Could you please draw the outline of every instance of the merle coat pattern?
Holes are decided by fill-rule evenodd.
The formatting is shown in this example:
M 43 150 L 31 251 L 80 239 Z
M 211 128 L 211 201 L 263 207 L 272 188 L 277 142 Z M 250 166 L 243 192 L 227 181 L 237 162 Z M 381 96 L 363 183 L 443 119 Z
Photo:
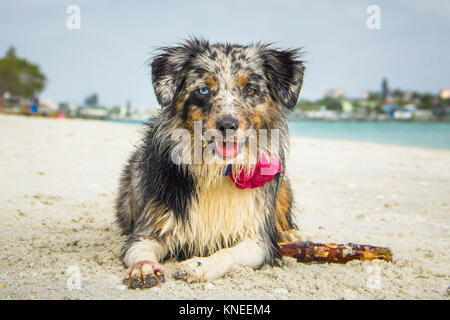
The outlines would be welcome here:
M 164 281 L 165 268 L 159 263 L 170 257 L 187 260 L 179 264 L 175 277 L 189 282 L 212 281 L 226 273 L 233 265 L 243 265 L 258 268 L 265 264 L 276 264 L 278 259 L 277 242 L 284 240 L 298 240 L 298 232 L 292 217 L 293 197 L 286 171 L 286 158 L 288 150 L 288 134 L 286 111 L 296 106 L 303 79 L 304 68 L 298 50 L 278 50 L 262 44 L 239 45 L 224 43 L 212 44 L 204 40 L 193 39 L 177 46 L 161 48 L 151 63 L 153 86 L 162 111 L 147 123 L 144 138 L 125 166 L 120 182 L 120 188 L 117 200 L 117 219 L 122 231 L 128 237 L 120 257 L 129 270 L 126 281 L 131 288 L 147 288 Z M 223 163 L 175 164 L 170 155 L 174 145 L 170 135 L 179 128 L 193 133 L 195 120 L 200 123 L 202 130 L 217 129 L 219 124 L 232 122 L 236 141 L 245 141 L 244 130 L 278 129 L 280 133 L 280 148 L 276 151 L 284 170 L 261 188 L 239 189 L 223 173 L 230 164 L 234 173 L 242 170 L 239 161 L 249 156 L 247 149 Z M 267 146 L 259 146 L 258 152 L 275 153 Z

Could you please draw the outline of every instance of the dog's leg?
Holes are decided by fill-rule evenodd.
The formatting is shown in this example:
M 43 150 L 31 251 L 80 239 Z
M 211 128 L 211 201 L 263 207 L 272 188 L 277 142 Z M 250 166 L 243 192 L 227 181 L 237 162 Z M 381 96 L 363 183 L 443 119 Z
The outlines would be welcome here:
M 256 241 L 247 239 L 233 247 L 220 250 L 208 257 L 196 257 L 185 261 L 179 264 L 174 278 L 184 280 L 190 283 L 194 282 L 213 281 L 218 278 L 223 276 L 233 265 L 248 266 L 256 269 L 262 266 L 266 260 L 267 256 L 271 254 L 266 245 L 263 241 Z
M 276 217 L 275 221 L 276 227 L 280 237 L 280 241 L 284 241 L 297 242 L 302 241 L 302 237 L 300 232 L 294 220 L 293 212 L 293 194 L 289 180 L 288 180 L 286 176 L 280 185 L 277 193 L 276 202 Z
M 159 282 L 165 282 L 165 268 L 158 263 L 167 255 L 167 247 L 163 242 L 155 240 L 141 238 L 135 241 L 129 241 L 125 247 L 121 257 L 128 268 L 125 282 L 129 288 L 135 289 L 138 288 L 151 288 Z

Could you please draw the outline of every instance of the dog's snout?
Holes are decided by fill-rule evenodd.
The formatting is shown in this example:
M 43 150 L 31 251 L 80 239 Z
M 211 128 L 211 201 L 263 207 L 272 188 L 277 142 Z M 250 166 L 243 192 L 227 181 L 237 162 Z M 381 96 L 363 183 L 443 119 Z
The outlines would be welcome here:
M 216 129 L 220 130 L 222 133 L 226 133 L 227 128 L 228 129 L 237 130 L 239 126 L 239 122 L 237 119 L 231 118 L 223 118 L 216 121 Z

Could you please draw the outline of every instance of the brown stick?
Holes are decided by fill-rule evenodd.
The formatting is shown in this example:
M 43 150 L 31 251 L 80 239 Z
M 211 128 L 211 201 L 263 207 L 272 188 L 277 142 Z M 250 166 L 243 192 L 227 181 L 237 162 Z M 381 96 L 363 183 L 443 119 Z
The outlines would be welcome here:
M 379 247 L 368 245 L 359 245 L 351 243 L 345 244 L 337 244 L 325 243 L 327 244 L 308 242 L 279 242 L 280 252 L 281 255 L 295 258 L 300 262 L 346 263 L 352 260 L 374 260 L 378 259 L 392 262 L 392 253 L 389 248 Z

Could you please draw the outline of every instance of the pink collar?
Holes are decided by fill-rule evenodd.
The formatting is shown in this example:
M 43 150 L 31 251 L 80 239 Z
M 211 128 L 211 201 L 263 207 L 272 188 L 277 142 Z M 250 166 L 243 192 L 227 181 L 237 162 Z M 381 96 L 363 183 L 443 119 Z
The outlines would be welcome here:
M 268 158 L 263 154 L 259 154 L 259 158 L 254 170 L 245 170 L 245 169 L 240 172 L 239 176 L 235 179 L 232 173 L 231 165 L 228 166 L 225 175 L 228 175 L 234 183 L 237 188 L 243 189 L 261 187 L 268 181 L 273 180 L 274 176 L 282 171 L 282 169 L 279 158 L 275 156 L 272 156 Z

